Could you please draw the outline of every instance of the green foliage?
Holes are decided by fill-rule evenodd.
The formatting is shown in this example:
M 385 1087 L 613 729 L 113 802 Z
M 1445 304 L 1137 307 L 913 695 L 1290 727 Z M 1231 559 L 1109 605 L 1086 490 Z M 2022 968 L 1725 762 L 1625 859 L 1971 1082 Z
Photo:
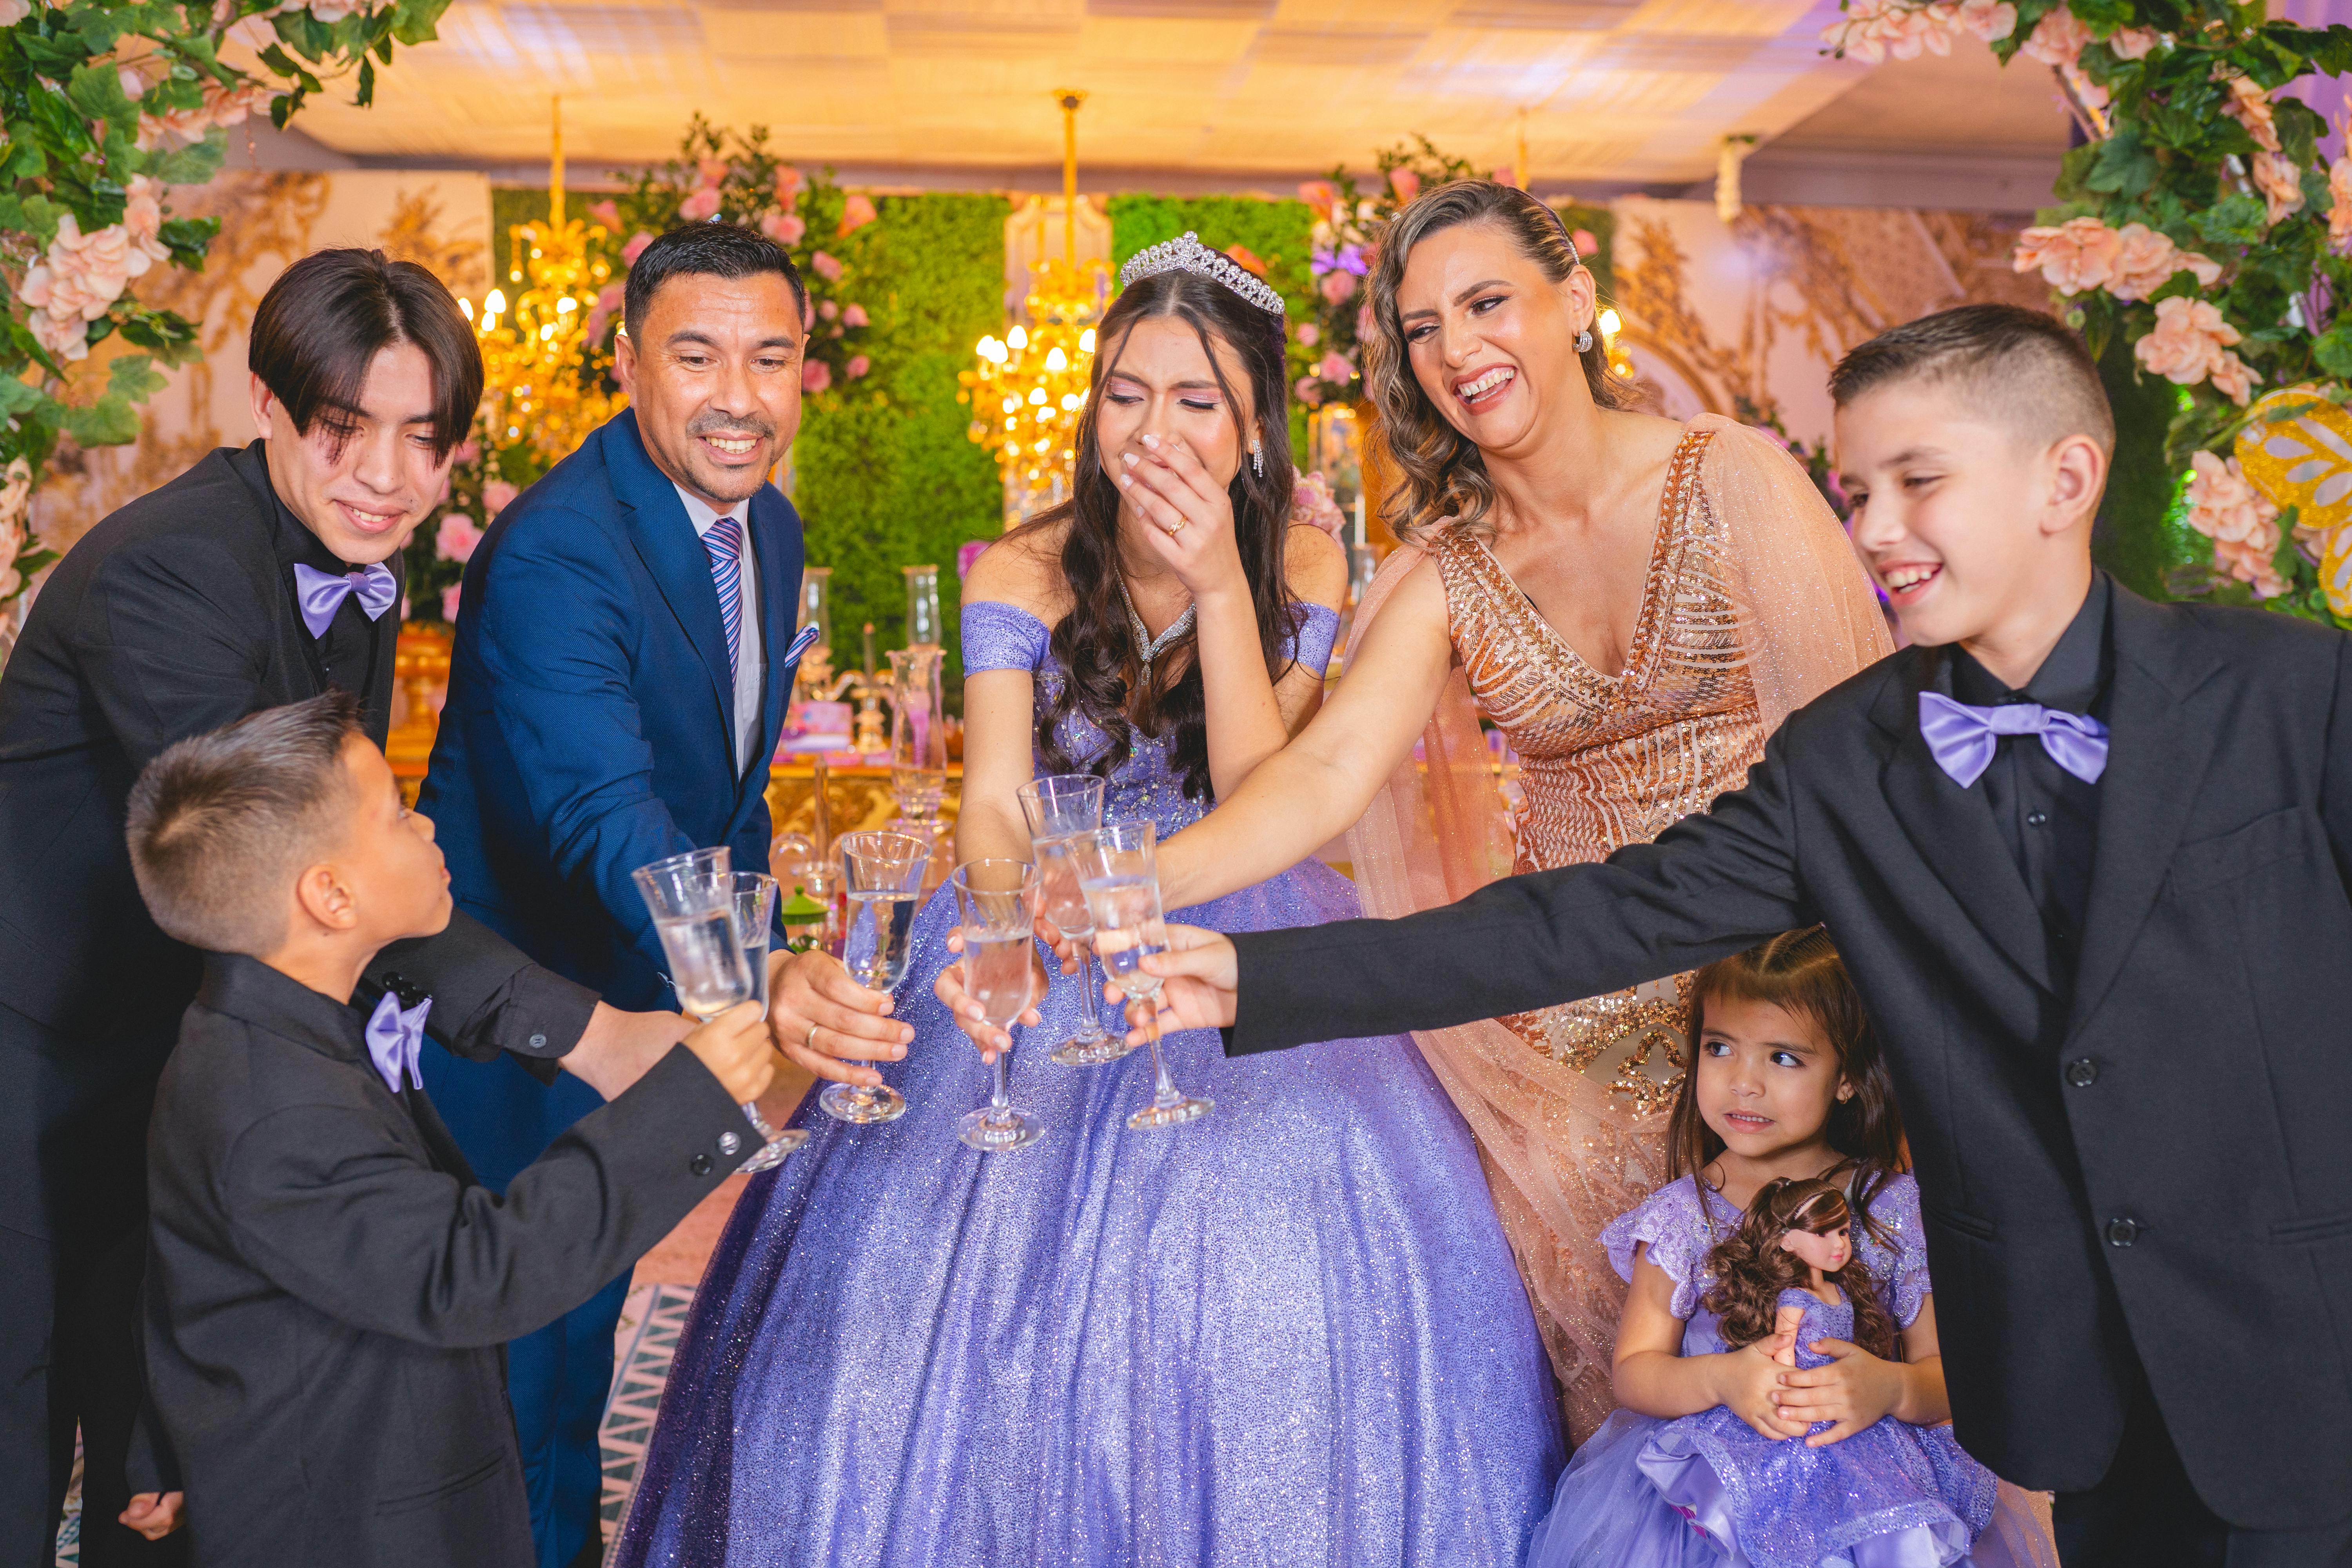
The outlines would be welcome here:
M 940 565 L 951 693 L 961 690 L 955 562 L 961 544 L 1000 531 L 1003 494 L 993 458 L 968 437 L 969 411 L 957 403 L 957 372 L 969 366 L 977 339 L 1004 328 L 1003 232 L 1011 205 L 997 195 L 933 195 L 877 198 L 879 219 L 841 241 L 845 274 L 856 276 L 874 321 L 866 342 L 874 372 L 857 384 L 810 396 L 793 456 L 793 498 L 806 528 L 808 562 L 832 567 L 835 668 L 845 669 L 860 663 L 860 626 L 873 620 L 879 649 L 900 645 L 904 625 L 904 563 Z
M 26 510 L 60 440 L 86 447 L 131 443 L 140 434 L 139 405 L 165 384 L 153 368 L 198 358 L 194 322 L 140 304 L 129 284 L 160 263 L 200 269 L 219 223 L 167 216 L 170 188 L 208 181 L 222 163 L 226 129 L 266 105 L 279 126 L 328 81 L 357 72 L 360 103 L 372 92 L 371 51 L 388 64 L 394 43 L 426 40 L 448 0 L 362 4 L 330 25 L 306 10 L 278 11 L 273 0 L 34 1 L 13 24 L 0 27 L 0 258 L 11 287 L 0 317 L 0 604 L 16 596 L 27 575 L 55 557 L 26 539 Z M 233 26 L 275 30 L 257 75 L 222 62 L 217 46 Z M 140 352 L 113 359 L 102 391 L 71 367 L 116 333 Z M 102 250 L 129 259 L 98 266 L 90 253 Z
M 1115 195 L 1109 200 L 1114 271 L 1138 252 L 1191 231 L 1211 248 L 1225 251 L 1265 279 L 1286 300 L 1286 364 L 1289 380 L 1308 376 L 1321 352 L 1301 341 L 1299 325 L 1314 322 L 1319 303 L 1311 269 L 1310 210 L 1304 202 L 1228 196 L 1179 198 L 1147 195 Z M 1303 458 L 1306 446 L 1305 407 L 1294 400 L 1290 418 L 1293 451 Z

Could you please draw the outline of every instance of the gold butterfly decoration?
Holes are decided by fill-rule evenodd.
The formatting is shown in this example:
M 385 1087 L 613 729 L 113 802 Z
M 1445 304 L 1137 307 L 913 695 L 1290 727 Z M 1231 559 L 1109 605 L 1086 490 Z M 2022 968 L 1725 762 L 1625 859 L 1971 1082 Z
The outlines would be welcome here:
M 2296 508 L 2295 532 L 2321 550 L 2320 580 L 2330 608 L 2339 616 L 2352 616 L 2352 412 L 2302 387 L 2273 392 L 2256 404 L 2251 419 L 2235 438 L 2234 452 L 2249 484 L 2281 509 Z

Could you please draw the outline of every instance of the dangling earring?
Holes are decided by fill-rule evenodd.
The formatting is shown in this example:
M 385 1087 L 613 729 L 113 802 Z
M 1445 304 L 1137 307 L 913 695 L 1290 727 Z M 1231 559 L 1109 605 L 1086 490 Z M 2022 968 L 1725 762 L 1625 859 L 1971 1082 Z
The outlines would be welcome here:
M 1590 351 L 1593 342 L 1592 334 L 1589 328 L 1580 331 L 1576 342 L 1576 352 L 1580 354 Z
M 1261 439 L 1254 436 L 1249 447 L 1251 465 L 1255 476 L 1262 478 L 1264 473 L 1264 462 Z

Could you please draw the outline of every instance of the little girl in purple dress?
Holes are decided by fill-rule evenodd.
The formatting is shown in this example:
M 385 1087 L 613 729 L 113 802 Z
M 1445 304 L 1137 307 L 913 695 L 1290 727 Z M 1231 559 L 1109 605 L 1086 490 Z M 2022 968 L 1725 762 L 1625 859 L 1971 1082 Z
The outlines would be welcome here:
M 1675 1178 L 1601 1233 L 1612 1263 L 1633 1287 L 1618 1338 L 1615 1377 L 1622 1407 L 1576 1453 L 1531 1543 L 1526 1568 L 2036 1568 L 2055 1564 L 2043 1506 L 1999 1480 L 1961 1449 L 1948 1425 L 1916 1183 L 1900 1173 L 1900 1126 L 1870 1027 L 1829 940 L 1819 929 L 1786 935 L 1701 972 L 1693 986 L 1692 1067 L 1680 1089 L 1667 1140 Z

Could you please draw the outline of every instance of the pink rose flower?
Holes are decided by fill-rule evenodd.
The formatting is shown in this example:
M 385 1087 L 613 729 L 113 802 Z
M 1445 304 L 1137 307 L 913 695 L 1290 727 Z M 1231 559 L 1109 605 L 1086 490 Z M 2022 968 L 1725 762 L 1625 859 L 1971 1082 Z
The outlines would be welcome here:
M 852 328 L 864 328 L 870 325 L 870 318 L 862 305 L 852 302 L 844 309 L 841 318 L 843 325 Z
M 832 380 L 830 368 L 824 360 L 811 358 L 804 363 L 803 376 L 803 391 L 808 394 L 823 393 L 831 387 Z
M 455 511 L 445 514 L 436 529 L 436 551 L 441 558 L 461 564 L 467 562 L 483 537 L 482 531 L 469 516 Z
M 440 605 L 442 619 L 446 622 L 454 625 L 457 619 L 462 592 L 462 581 L 446 585 L 441 592 Z
M 1320 330 L 1313 321 L 1304 321 L 1298 324 L 1296 335 L 1298 342 L 1302 346 L 1312 348 L 1320 341 Z
M 169 258 L 169 248 L 159 239 L 163 215 L 162 198 L 165 189 L 161 183 L 144 174 L 133 176 L 126 189 L 126 207 L 123 225 L 131 243 L 156 261 Z
M 631 266 L 653 242 L 655 237 L 649 232 L 640 229 L 624 246 L 621 252 L 625 264 Z
M 609 198 L 591 204 L 586 210 L 592 219 L 610 230 L 616 230 L 621 226 L 622 219 L 616 203 Z
M 957 574 L 960 581 L 966 579 L 972 566 L 981 555 L 995 541 L 989 539 L 970 539 L 958 547 L 956 561 Z
M 2111 275 L 2105 287 L 2116 299 L 2126 300 L 2143 300 L 2157 290 L 2185 265 L 2180 253 L 2169 237 L 2136 221 L 2117 231 L 2118 245 L 2111 262 Z
M 1357 287 L 1357 279 L 1353 274 L 1343 268 L 1325 273 L 1319 281 L 1318 288 L 1324 299 L 1335 306 L 1342 304 L 1353 295 Z
M 1346 519 L 1323 474 L 1302 474 L 1294 468 L 1294 481 L 1288 521 L 1317 527 L 1338 540 L 1346 525 Z
M 2329 213 L 2330 247 L 2340 255 L 2352 248 L 2352 151 L 2331 161 L 2328 171 L 2331 202 Z
M 2200 451 L 2192 455 L 2192 476 L 2186 490 L 2189 525 L 2214 541 L 2215 565 L 2237 580 L 2250 584 L 2258 596 L 2268 597 L 2285 592 L 2289 584 L 2277 573 L 2273 560 L 2281 540 L 2277 527 L 2278 508 L 2251 485 L 2234 457 L 2226 460 L 2210 452 Z
M 774 174 L 773 187 L 778 205 L 788 208 L 793 205 L 803 179 L 799 171 L 792 165 L 780 165 Z
M 720 194 L 718 188 L 707 185 L 698 188 L 688 195 L 681 204 L 679 213 L 681 220 L 692 222 L 709 219 L 719 214 L 720 204 Z
M 2209 379 L 2211 384 L 2239 406 L 2243 407 L 2248 404 L 2252 383 L 2261 378 L 2233 353 L 2222 350 L 2215 354 L 2209 369 Z
M 1390 171 L 1389 183 L 1399 204 L 1409 204 L 1417 197 L 1421 187 L 1420 175 L 1410 168 L 1401 167 Z
M 723 183 L 732 172 L 731 165 L 724 159 L 706 157 L 698 160 L 696 164 L 700 184 L 707 186 L 716 186 Z
M 2106 284 L 2113 275 L 2115 263 L 2123 244 L 2121 237 L 2096 217 L 2075 217 L 2062 226 L 2029 227 L 2021 234 L 2013 256 L 2013 269 L 2021 273 L 2039 269 L 2062 294 L 2070 295 Z
M 2258 151 L 2252 158 L 2251 172 L 2253 182 L 2265 198 L 2267 222 L 2275 225 L 2283 218 L 2301 209 L 2305 204 L 2298 166 L 2283 153 L 2270 151 Z
M 1948 6 L 1959 27 L 1988 43 L 2006 38 L 2013 33 L 2017 20 L 2014 5 L 2008 0 L 1959 0 L 1957 5 Z
M 851 379 L 862 378 L 869 373 L 871 363 L 869 357 L 862 353 L 852 356 L 846 363 L 845 368 L 846 375 Z
M 1352 379 L 1356 369 L 1348 359 L 1336 352 L 1328 352 L 1317 364 L 1317 374 L 1326 381 L 1343 384 Z
M 1298 197 L 1309 206 L 1315 217 L 1325 222 L 1330 221 L 1336 199 L 1336 189 L 1330 181 L 1311 181 L 1303 183 L 1298 187 Z
M 839 312 L 837 304 L 829 299 L 819 303 L 818 313 L 821 319 L 830 321 L 835 319 Z
M 798 244 L 805 231 L 805 221 L 793 213 L 765 215 L 760 219 L 759 227 L 762 233 L 780 245 L 789 247 Z
M 478 439 L 469 437 L 455 449 L 452 455 L 452 468 L 468 467 L 479 459 L 480 450 Z
M 838 281 L 843 275 L 843 267 L 840 261 L 827 253 L 821 250 L 813 254 L 810 260 L 810 266 L 819 276 L 830 282 Z
M 2054 67 L 2067 68 L 2075 66 L 2082 49 L 2094 41 L 2086 25 L 2075 16 L 2068 6 L 2062 5 L 2044 15 L 2019 52 L 2029 58 Z
M 1578 228 L 1570 236 L 1572 245 L 1580 258 L 1596 255 L 1599 247 L 1597 238 L 1589 229 Z
M 483 503 L 488 519 L 495 520 L 520 493 L 516 486 L 500 479 L 491 479 L 483 486 Z
M 2266 91 L 2249 79 L 2241 76 L 2229 79 L 2227 84 L 2232 97 L 2223 105 L 2223 111 L 2241 123 L 2261 150 L 2273 153 L 2281 152 L 2281 146 L 2275 128 L 2273 108 Z
M 2215 388 L 2242 406 L 2249 397 L 2252 383 L 2260 378 L 2228 349 L 2241 341 L 2242 334 L 2223 319 L 2217 308 L 2206 300 L 2175 297 L 2157 302 L 2158 327 L 2134 344 L 2135 356 L 2143 367 L 2179 384 L 2192 384 L 2210 377 Z
M 871 199 L 864 194 L 852 194 L 845 198 L 844 215 L 838 229 L 840 235 L 845 236 L 877 220 L 878 215 Z
M 364 0 L 308 0 L 306 7 L 314 18 L 324 24 L 331 26 L 364 8 Z
M 1295 395 L 1304 404 L 1310 407 L 1319 406 L 1323 399 L 1320 383 L 1315 374 L 1311 374 L 1301 377 L 1294 385 L 1293 390 Z
M 2104 40 L 2109 51 L 2120 60 L 2137 60 L 2144 58 L 2160 42 L 2160 36 L 2154 28 L 2119 28 Z

